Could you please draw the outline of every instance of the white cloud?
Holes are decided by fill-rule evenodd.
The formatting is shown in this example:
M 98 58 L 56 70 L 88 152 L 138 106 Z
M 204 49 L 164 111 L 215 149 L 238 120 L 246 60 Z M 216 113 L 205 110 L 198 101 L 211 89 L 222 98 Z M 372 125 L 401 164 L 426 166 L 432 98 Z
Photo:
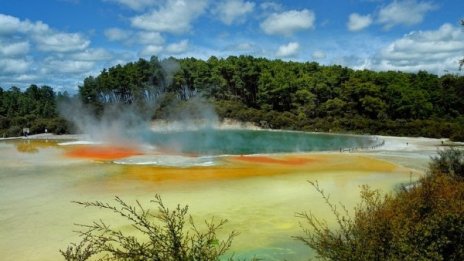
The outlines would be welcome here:
M 105 35 L 108 40 L 113 41 L 120 41 L 126 44 L 139 44 L 148 45 L 146 44 L 155 45 L 160 45 L 164 43 L 164 39 L 159 32 L 154 32 L 142 31 L 136 32 L 129 30 L 124 30 L 117 28 L 110 28 L 105 31 Z
M 274 2 L 270 2 L 271 1 L 267 2 L 263 2 L 260 4 L 260 8 L 264 10 L 280 11 L 282 8 L 281 4 Z
M 235 49 L 239 51 L 247 51 L 252 50 L 254 49 L 254 45 L 250 43 L 242 43 L 235 45 L 234 48 Z
M 109 28 L 104 31 L 104 34 L 108 40 L 113 41 L 121 41 L 126 40 L 131 36 L 131 32 L 126 30 L 124 30 L 117 28 Z
M 65 33 L 56 31 L 52 29 L 46 24 L 40 21 L 34 23 L 27 20 L 22 21 L 16 17 L 0 14 L 0 35 L 14 35 L 15 38 L 30 38 L 36 44 L 38 49 L 42 51 L 65 52 L 80 50 L 82 50 L 88 47 L 90 43 L 83 35 L 76 33 Z
M 421 23 L 423 20 L 427 12 L 437 9 L 437 6 L 429 2 L 422 2 L 414 0 L 396 0 L 388 5 L 383 7 L 379 12 L 377 22 L 384 25 L 384 29 L 389 29 L 395 26 L 400 25 L 405 25 L 409 26 Z
M 66 52 L 82 50 L 88 47 L 90 43 L 90 41 L 84 38 L 81 34 L 75 33 L 68 33 L 50 32 L 47 34 L 38 34 L 33 37 L 37 44 L 38 49 L 42 51 L 62 52 Z
M 168 53 L 177 54 L 185 52 L 188 48 L 188 40 L 183 40 L 177 43 L 173 43 L 167 46 L 166 49 L 166 50 Z
M 159 32 L 138 32 L 137 34 L 137 38 L 139 43 L 143 44 L 160 45 L 164 43 L 164 39 Z
M 370 26 L 373 21 L 371 17 L 371 15 L 367 15 L 363 16 L 356 13 L 351 13 L 353 14 L 350 14 L 348 23 L 347 24 L 348 30 L 353 31 L 359 31 L 369 26 Z
M 281 45 L 278 49 L 275 56 L 287 58 L 290 57 L 295 57 L 298 53 L 300 47 L 298 42 L 291 42 L 286 45 Z
M 57 30 L 40 21 L 23 20 L 10 15 L 0 14 L 0 84 L 6 84 L 19 85 L 28 84 L 32 81 L 38 84 L 47 84 L 54 87 L 71 88 L 75 88 L 77 82 L 85 77 L 84 73 L 88 73 L 104 63 L 111 58 L 111 54 L 103 49 L 89 49 L 90 41 L 86 36 L 80 33 L 70 33 Z M 48 57 L 44 58 L 44 52 Z
M 294 10 L 278 13 L 273 13 L 261 23 L 261 27 L 266 34 L 275 35 L 282 35 L 287 36 L 291 35 L 296 32 L 302 30 L 310 29 L 314 28 L 315 16 L 314 12 L 310 10 L 304 9 L 300 11 Z
M 131 22 L 132 26 L 138 28 L 149 31 L 176 33 L 182 33 L 191 29 L 191 23 L 205 11 L 207 0 L 190 1 L 178 0 L 167 0 L 165 4 L 157 9 L 145 14 L 131 18 Z
M 41 73 L 45 75 L 48 74 L 53 73 L 78 74 L 86 73 L 92 70 L 95 65 L 95 61 L 84 61 L 69 59 L 61 55 L 56 56 L 51 56 L 44 59 L 43 66 L 41 69 Z
M 7 58 L 5 59 L 0 59 L 0 71 L 2 75 L 5 74 L 15 74 L 22 73 L 26 72 L 29 68 L 31 64 L 29 61 L 22 59 L 17 59 Z
M 28 82 L 33 81 L 38 79 L 38 76 L 36 75 L 26 74 L 22 74 L 14 78 L 18 81 L 23 81 L 21 82 L 25 81 Z
M 148 57 L 153 55 L 157 55 L 160 54 L 163 49 L 163 47 L 158 45 L 149 45 L 145 47 L 144 47 L 140 53 L 139 52 L 139 56 L 144 57 Z
M 0 41 L 0 56 L 9 57 L 21 56 L 26 55 L 29 51 L 30 47 L 29 42 L 25 41 L 24 42 L 8 43 L 4 43 Z
M 326 53 L 320 50 L 317 50 L 312 53 L 312 58 L 316 60 L 327 58 L 325 57 L 327 56 Z
M 374 68 L 381 70 L 401 70 L 408 71 L 429 70 L 435 73 L 441 74 L 444 70 L 457 71 L 458 67 L 458 61 L 461 56 L 464 49 L 464 33 L 461 28 L 455 27 L 449 24 L 444 24 L 438 30 L 430 31 L 419 31 L 408 34 L 394 41 L 380 51 L 374 58 L 373 64 Z
M 255 6 L 255 3 L 247 1 L 239 0 L 226 0 L 220 2 L 215 8 L 214 12 L 223 23 L 230 25 L 237 21 L 239 23 L 244 21 L 246 15 L 252 12 Z
M 150 7 L 156 5 L 158 1 L 154 0 L 104 0 L 102 1 L 109 2 L 113 2 L 118 3 L 131 9 L 138 11 L 142 10 L 148 7 Z
M 37 33 L 35 34 L 46 32 L 50 30 L 47 25 L 40 21 L 33 23 L 28 20 L 22 21 L 16 17 L 10 16 L 11 15 L 0 14 L 0 35 L 20 33 Z
M 82 61 L 103 61 L 110 60 L 112 57 L 111 53 L 110 53 L 104 49 L 88 49 L 71 55 L 70 57 L 75 60 Z

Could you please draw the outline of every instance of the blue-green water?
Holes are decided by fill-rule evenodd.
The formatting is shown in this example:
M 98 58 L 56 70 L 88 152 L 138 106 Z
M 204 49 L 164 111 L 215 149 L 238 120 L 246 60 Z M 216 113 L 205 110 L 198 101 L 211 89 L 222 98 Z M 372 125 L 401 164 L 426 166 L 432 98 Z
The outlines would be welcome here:
M 226 154 L 232 155 L 243 154 L 274 153 L 305 152 L 316 151 L 337 151 L 346 148 L 364 147 L 373 145 L 375 141 L 371 138 L 364 136 L 320 134 L 300 132 L 282 131 L 254 130 L 230 130 L 202 129 L 204 130 L 186 131 L 156 132 L 151 137 L 149 141 L 152 145 L 163 148 L 172 149 L 185 153 L 193 153 L 213 155 Z

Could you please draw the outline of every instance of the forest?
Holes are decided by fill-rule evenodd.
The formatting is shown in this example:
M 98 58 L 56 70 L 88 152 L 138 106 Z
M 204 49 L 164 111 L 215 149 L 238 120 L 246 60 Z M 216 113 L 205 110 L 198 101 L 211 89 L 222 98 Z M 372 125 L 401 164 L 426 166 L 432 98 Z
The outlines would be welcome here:
M 29 128 L 30 134 L 43 133 L 46 128 L 48 132 L 59 134 L 69 133 L 68 124 L 59 114 L 57 108 L 57 104 L 65 99 L 71 99 L 67 93 L 56 93 L 51 87 L 47 86 L 39 87 L 32 83 L 26 90 L 22 91 L 17 87 L 13 86 L 8 90 L 4 90 L 0 87 L 0 137 L 19 136 L 23 134 L 23 128 Z
M 265 128 L 333 132 L 341 132 L 406 136 L 447 137 L 456 140 L 464 140 L 464 77 L 456 74 L 435 75 L 424 71 L 412 72 L 356 70 L 338 65 L 325 66 L 314 62 L 295 62 L 245 56 L 230 56 L 226 58 L 211 57 L 207 60 L 188 58 L 179 59 L 171 58 L 161 60 L 154 56 L 150 60 L 140 59 L 136 61 L 102 70 L 99 75 L 85 78 L 75 97 L 93 109 L 98 116 L 108 104 L 135 104 L 149 110 L 153 119 L 169 118 L 174 107 L 188 107 L 192 97 L 200 97 L 214 106 L 219 117 L 251 122 Z M 53 132 L 61 133 L 72 131 L 56 111 L 59 100 L 71 99 L 68 94 L 56 93 L 49 87 L 32 85 L 23 92 L 16 87 L 0 91 L 0 128 L 5 136 L 14 136 L 25 124 L 35 133 L 46 127 Z

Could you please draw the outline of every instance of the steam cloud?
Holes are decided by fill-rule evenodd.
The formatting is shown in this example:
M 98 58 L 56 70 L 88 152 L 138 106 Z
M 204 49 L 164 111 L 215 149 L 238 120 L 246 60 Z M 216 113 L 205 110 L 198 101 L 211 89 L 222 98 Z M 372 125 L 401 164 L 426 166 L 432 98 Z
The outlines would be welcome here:
M 179 71 L 180 66 L 176 60 L 168 59 L 160 62 L 164 79 L 159 86 L 152 86 L 149 88 L 163 91 L 155 96 L 150 96 L 142 107 L 135 104 L 129 104 L 116 101 L 106 104 L 101 115 L 97 116 L 91 108 L 76 97 L 70 101 L 59 104 L 59 109 L 60 113 L 64 118 L 73 123 L 79 133 L 85 134 L 91 141 L 112 144 L 136 146 L 140 146 L 151 142 L 157 131 L 179 131 L 205 129 L 211 129 L 217 127 L 219 123 L 218 117 L 212 105 L 208 103 L 206 99 L 197 94 L 191 95 L 187 101 L 183 101 L 174 96 L 168 99 L 168 103 L 164 105 L 162 114 L 164 121 L 157 121 L 153 123 L 152 119 L 155 114 L 160 108 L 160 104 L 163 99 L 165 104 L 167 96 L 172 94 L 166 93 L 166 89 L 172 82 L 174 74 Z M 183 146 L 182 144 L 171 144 L 172 149 L 181 151 Z

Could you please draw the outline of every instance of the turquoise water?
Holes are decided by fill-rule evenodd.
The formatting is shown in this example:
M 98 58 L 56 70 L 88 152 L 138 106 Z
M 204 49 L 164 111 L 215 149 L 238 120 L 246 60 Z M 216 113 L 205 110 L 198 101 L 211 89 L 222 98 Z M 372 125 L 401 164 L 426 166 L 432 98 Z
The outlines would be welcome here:
M 180 152 L 187 153 L 195 153 L 212 155 L 227 154 L 231 155 L 246 154 L 273 153 L 306 152 L 317 151 L 336 151 L 344 148 L 365 147 L 373 144 L 374 140 L 368 137 L 344 135 L 318 134 L 313 133 L 282 131 L 252 130 L 226 130 L 204 129 L 193 131 L 183 131 L 157 132 L 149 138 L 149 142 L 157 147 L 173 149 Z

